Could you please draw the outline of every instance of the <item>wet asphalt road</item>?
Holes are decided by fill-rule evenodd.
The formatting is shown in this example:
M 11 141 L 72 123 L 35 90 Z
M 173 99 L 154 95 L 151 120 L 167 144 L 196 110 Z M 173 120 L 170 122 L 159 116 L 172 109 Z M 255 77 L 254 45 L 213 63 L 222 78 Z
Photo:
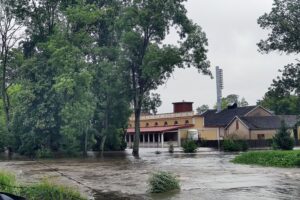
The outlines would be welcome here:
M 175 200 L 184 199 L 192 200 L 196 199 L 207 200 L 211 199 L 220 200 L 230 200 L 234 199 L 249 200 L 275 200 L 300 199 L 300 168 L 286 169 L 233 164 L 229 161 L 234 158 L 235 154 L 227 154 L 202 147 L 196 154 L 184 154 L 179 150 L 172 154 L 168 153 L 167 149 L 163 149 L 161 154 L 155 154 L 156 149 L 141 149 L 139 160 L 131 156 L 131 150 L 121 153 L 108 153 L 102 156 L 95 155 L 85 159 L 67 159 L 45 160 L 38 162 L 34 161 L 14 160 L 10 161 L 4 160 L 0 161 L 0 169 L 10 170 L 16 172 L 20 180 L 25 183 L 35 182 L 45 177 L 56 182 L 74 187 L 87 196 L 94 196 L 95 200 L 151 199 Z M 181 188 L 180 192 L 173 192 L 160 195 L 149 195 L 147 192 L 147 181 L 151 172 L 159 170 L 169 171 L 176 174 L 180 180 Z

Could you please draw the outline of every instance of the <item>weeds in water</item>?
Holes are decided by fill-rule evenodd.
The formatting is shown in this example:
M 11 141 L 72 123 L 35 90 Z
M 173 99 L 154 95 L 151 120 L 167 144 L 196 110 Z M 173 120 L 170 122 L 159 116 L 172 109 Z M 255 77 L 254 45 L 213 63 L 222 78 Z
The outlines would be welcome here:
M 3 192 L 12 194 L 25 197 L 26 199 L 33 200 L 85 200 L 85 198 L 81 197 L 80 193 L 76 191 L 71 188 L 59 185 L 54 184 L 49 181 L 45 180 L 40 183 L 35 184 L 26 186 L 24 184 L 23 186 L 18 183 L 16 179 L 15 175 L 12 174 L 7 172 L 1 172 L 0 170 L 0 191 Z
M 149 191 L 151 193 L 161 193 L 173 190 L 177 190 L 180 189 L 179 180 L 172 174 L 168 172 L 160 171 L 159 172 L 153 173 L 149 179 L 149 184 L 150 188 Z

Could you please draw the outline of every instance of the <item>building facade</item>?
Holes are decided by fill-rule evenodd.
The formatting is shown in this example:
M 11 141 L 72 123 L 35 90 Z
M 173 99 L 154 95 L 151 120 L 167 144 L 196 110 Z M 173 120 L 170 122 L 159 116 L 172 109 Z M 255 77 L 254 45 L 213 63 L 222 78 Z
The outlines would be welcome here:
M 140 121 L 141 132 L 140 137 L 140 147 L 167 147 L 171 144 L 175 146 L 181 146 L 181 142 L 189 138 L 208 140 L 223 140 L 227 135 L 236 134 L 243 138 L 250 140 L 267 139 L 272 138 L 279 128 L 282 120 L 284 120 L 291 130 L 296 140 L 300 137 L 300 127 L 296 126 L 297 121 L 296 116 L 276 116 L 266 109 L 260 106 L 254 106 L 238 107 L 235 105 L 229 107 L 219 112 L 216 110 L 209 110 L 202 114 L 195 114 L 193 110 L 193 102 L 181 102 L 173 103 L 173 113 L 157 114 L 158 115 L 144 114 L 142 115 Z M 129 120 L 129 126 L 127 130 L 126 140 L 129 147 L 133 146 L 134 132 L 135 134 L 134 123 L 134 116 L 131 116 Z

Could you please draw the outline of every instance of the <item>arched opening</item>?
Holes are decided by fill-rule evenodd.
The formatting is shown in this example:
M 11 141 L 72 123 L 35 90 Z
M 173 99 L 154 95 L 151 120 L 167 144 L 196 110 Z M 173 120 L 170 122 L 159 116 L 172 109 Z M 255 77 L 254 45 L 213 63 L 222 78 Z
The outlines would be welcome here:
M 175 120 L 174 125 L 178 125 L 178 121 L 176 121 Z
M 189 120 L 187 120 L 186 119 L 185 124 L 189 124 Z
M 155 126 L 158 126 L 158 122 L 155 122 Z
M 164 126 L 168 126 L 168 123 L 166 122 L 164 122 Z

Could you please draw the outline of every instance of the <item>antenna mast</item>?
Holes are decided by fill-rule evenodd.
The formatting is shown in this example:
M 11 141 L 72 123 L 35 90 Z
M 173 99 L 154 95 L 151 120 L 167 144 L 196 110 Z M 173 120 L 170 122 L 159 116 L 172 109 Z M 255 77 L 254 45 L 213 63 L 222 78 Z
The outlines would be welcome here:
M 220 69 L 219 66 L 216 66 L 216 79 L 217 95 L 217 113 L 221 112 L 222 108 L 222 89 L 224 88 L 223 85 L 223 69 Z

